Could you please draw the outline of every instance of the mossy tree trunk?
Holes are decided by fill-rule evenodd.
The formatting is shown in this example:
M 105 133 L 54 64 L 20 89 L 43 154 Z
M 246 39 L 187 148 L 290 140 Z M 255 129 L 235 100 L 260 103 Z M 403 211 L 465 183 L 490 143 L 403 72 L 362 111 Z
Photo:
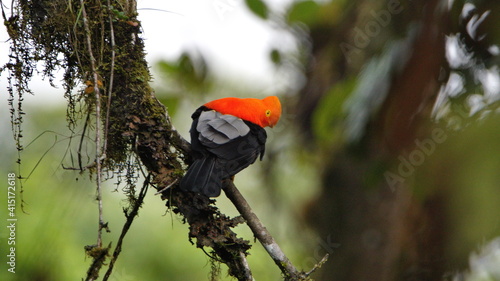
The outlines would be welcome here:
M 96 174 L 117 170 L 136 155 L 149 174 L 147 183 L 163 192 L 162 200 L 169 200 L 167 207 L 182 215 L 190 227 L 189 238 L 196 238 L 196 245 L 200 248 L 209 247 L 218 260 L 228 265 L 230 274 L 241 280 L 247 280 L 246 263 L 244 259 L 250 246 L 249 242 L 237 237 L 231 229 L 240 222 L 221 214 L 215 206 L 214 201 L 199 195 L 175 192 L 176 189 L 162 190 L 177 185 L 190 159 L 190 146 L 174 129 L 165 107 L 155 97 L 150 84 L 151 76 L 145 59 L 144 44 L 140 36 L 141 25 L 137 18 L 136 0 L 110 0 L 106 1 L 86 0 L 40 0 L 34 1 L 18 0 L 10 13 L 3 10 L 3 16 L 11 39 L 10 62 L 1 70 L 9 72 L 9 93 L 12 100 L 19 100 L 18 108 L 12 108 L 18 149 L 22 151 L 22 95 L 33 92 L 28 86 L 28 82 L 36 70 L 36 64 L 41 61 L 45 66 L 43 73 L 53 81 L 54 71 L 59 68 L 65 69 L 64 86 L 68 103 L 68 126 L 76 136 L 95 138 L 96 156 L 90 163 L 82 163 L 81 155 L 72 168 Z M 105 254 L 111 249 L 98 245 L 87 248 L 94 261 L 88 273 L 87 280 L 94 280 L 98 277 L 101 266 L 108 262 Z M 131 206 L 128 210 L 136 209 L 140 198 L 133 188 L 127 191 Z M 106 227 L 104 221 L 99 223 L 99 231 Z

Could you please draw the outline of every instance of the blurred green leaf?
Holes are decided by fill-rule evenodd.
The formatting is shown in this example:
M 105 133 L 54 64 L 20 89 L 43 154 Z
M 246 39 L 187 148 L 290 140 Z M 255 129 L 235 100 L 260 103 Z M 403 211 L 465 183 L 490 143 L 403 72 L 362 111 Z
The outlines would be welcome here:
M 326 94 L 320 102 L 313 117 L 314 119 L 314 131 L 319 141 L 326 146 L 330 146 L 338 141 L 342 136 L 343 125 L 346 114 L 343 106 L 348 97 L 353 91 L 357 84 L 357 79 L 350 79 L 337 84 L 331 88 L 327 95 Z
M 282 60 L 282 58 L 281 54 L 278 49 L 273 49 L 270 53 L 270 58 L 273 63 L 277 65 L 281 64 Z
M 245 0 L 246 4 L 253 13 L 263 19 L 267 19 L 269 11 L 267 5 L 261 0 Z
M 287 19 L 289 23 L 300 22 L 310 25 L 316 21 L 318 17 L 319 7 L 318 3 L 314 1 L 310 0 L 303 1 L 297 2 L 290 8 L 288 12 Z
M 158 66 L 160 71 L 163 72 L 172 79 L 174 83 L 178 85 L 185 89 L 206 89 L 207 85 L 208 67 L 203 57 L 199 56 L 193 58 L 190 54 L 184 53 L 175 61 L 165 61 L 165 60 L 158 62 L 157 66 Z

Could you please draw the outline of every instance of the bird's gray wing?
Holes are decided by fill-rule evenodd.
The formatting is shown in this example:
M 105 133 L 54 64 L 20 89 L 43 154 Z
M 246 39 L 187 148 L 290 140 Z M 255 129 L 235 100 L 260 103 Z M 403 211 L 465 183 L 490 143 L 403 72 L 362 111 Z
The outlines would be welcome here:
M 211 147 L 215 147 L 219 145 L 225 144 L 240 137 L 247 135 L 251 131 L 247 124 L 240 118 L 230 115 L 224 115 L 215 111 L 205 111 L 200 114 L 196 129 L 199 133 L 199 140 L 204 146 Z

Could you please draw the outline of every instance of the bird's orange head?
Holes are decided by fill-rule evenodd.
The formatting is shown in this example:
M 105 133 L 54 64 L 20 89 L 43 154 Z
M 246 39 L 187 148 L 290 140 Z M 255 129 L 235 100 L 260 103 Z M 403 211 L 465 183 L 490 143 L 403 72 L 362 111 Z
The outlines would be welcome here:
M 264 113 L 266 117 L 264 121 L 262 122 L 266 124 L 266 126 L 274 127 L 278 122 L 281 116 L 282 111 L 281 106 L 281 104 L 277 96 L 270 96 L 268 97 L 267 97 L 262 100 L 265 106 L 265 111 Z
M 219 112 L 223 114 L 229 114 L 235 116 L 263 127 L 274 127 L 278 122 L 281 116 L 281 105 L 277 96 L 270 96 L 263 99 L 245 98 L 244 99 L 231 97 L 219 99 L 209 102 L 204 105 L 208 108 Z

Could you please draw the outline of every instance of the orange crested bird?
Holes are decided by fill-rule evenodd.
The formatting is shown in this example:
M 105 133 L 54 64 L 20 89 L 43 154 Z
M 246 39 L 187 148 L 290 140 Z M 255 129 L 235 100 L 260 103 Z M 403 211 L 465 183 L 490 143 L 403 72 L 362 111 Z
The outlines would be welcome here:
M 260 154 L 261 161 L 264 155 L 267 136 L 264 127 L 274 127 L 281 117 L 281 105 L 279 99 L 275 96 L 270 96 L 263 99 L 227 97 L 209 102 L 198 108 L 192 115 L 193 122 L 190 131 L 192 147 L 195 153 L 195 159 L 181 181 L 180 186 L 182 190 L 201 193 L 209 197 L 216 197 L 220 195 L 222 186 L 222 181 L 233 176 L 254 162 Z

